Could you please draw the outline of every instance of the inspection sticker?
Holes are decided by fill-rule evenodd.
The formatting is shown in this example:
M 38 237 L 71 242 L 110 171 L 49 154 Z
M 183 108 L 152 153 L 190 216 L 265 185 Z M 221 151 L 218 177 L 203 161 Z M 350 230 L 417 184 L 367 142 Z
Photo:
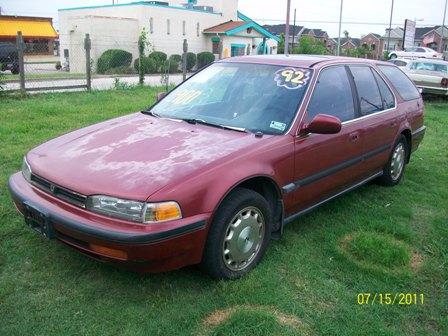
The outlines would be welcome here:
M 276 121 L 271 121 L 270 126 L 270 128 L 272 128 L 282 131 L 284 131 L 286 127 L 286 125 L 287 124 Z
M 297 89 L 307 84 L 310 78 L 310 71 L 306 69 L 294 68 L 291 67 L 287 68 L 283 68 L 277 71 L 275 75 L 274 79 L 279 87 L 284 87 L 288 89 Z

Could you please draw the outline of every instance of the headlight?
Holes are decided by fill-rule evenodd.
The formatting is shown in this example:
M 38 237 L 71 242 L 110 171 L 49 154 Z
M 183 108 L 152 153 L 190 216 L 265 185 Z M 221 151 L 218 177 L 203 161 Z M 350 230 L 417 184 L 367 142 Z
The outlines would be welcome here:
M 29 182 L 31 182 L 31 175 L 32 173 L 31 168 L 26 159 L 26 155 L 23 159 L 22 166 L 22 173 L 24 178 Z
M 178 219 L 182 218 L 180 207 L 176 202 L 148 203 L 121 199 L 113 197 L 100 195 L 89 196 L 86 203 L 86 208 L 92 211 L 112 217 L 143 223 L 152 223 Z

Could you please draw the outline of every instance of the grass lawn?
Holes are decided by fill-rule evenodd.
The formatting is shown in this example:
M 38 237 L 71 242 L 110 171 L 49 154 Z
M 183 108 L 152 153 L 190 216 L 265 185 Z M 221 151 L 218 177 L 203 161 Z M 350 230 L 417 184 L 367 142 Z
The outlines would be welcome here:
M 71 130 L 103 120 L 142 109 L 154 100 L 155 91 L 146 87 L 128 90 L 35 95 L 24 100 L 0 97 L 0 335 L 317 335 L 448 335 L 448 103 L 435 101 L 426 105 L 427 134 L 421 147 L 413 156 L 401 184 L 393 189 L 371 184 L 332 201 L 287 227 L 283 239 L 271 244 L 261 264 L 245 278 L 234 281 L 213 281 L 193 267 L 164 274 L 140 275 L 121 270 L 89 259 L 55 241 L 45 241 L 25 227 L 22 219 L 16 212 L 6 187 L 8 175 L 20 169 L 23 154 L 43 141 Z M 417 293 L 418 304 L 404 305 L 389 305 L 371 302 L 375 293 Z M 368 305 L 358 305 L 358 293 L 372 293 Z

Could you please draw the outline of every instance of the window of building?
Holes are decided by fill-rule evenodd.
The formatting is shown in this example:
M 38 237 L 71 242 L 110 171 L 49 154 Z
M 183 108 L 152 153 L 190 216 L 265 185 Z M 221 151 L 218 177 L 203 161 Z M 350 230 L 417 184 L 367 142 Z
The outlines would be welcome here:
M 200 35 L 200 26 L 199 21 L 196 26 L 196 29 L 197 37 L 201 36 Z
M 170 32 L 170 19 L 167 19 L 167 33 L 169 36 Z
M 358 97 L 361 115 L 366 115 L 380 111 L 383 109 L 382 99 L 380 93 L 380 92 L 370 67 L 364 66 L 350 66 L 350 70 L 353 76 L 358 95 Z
M 381 77 L 376 71 L 372 70 L 373 73 L 377 82 L 381 95 L 383 103 L 383 109 L 389 109 L 395 107 L 395 102 L 394 97 L 390 89 L 385 82 Z
M 415 99 L 420 98 L 420 94 L 418 90 L 409 78 L 400 70 L 394 66 L 380 65 L 379 67 L 381 71 L 397 90 L 402 98 L 405 100 L 411 100 Z
M 183 34 L 185 37 L 186 33 L 186 22 L 185 19 L 182 23 L 182 28 Z
M 352 93 L 350 83 L 347 76 L 347 72 L 344 66 L 335 66 L 323 70 L 319 76 L 316 86 L 307 109 L 308 123 L 318 114 L 328 114 L 338 117 L 342 122 L 354 119 L 355 115 L 355 111 Z
M 373 43 L 372 45 L 371 43 L 371 50 L 374 51 L 375 51 L 376 47 L 377 46 Z
M 213 54 L 217 54 L 221 53 L 219 51 L 219 41 L 212 41 L 212 52 Z
M 151 16 L 150 21 L 150 33 L 153 34 L 154 32 L 154 20 Z

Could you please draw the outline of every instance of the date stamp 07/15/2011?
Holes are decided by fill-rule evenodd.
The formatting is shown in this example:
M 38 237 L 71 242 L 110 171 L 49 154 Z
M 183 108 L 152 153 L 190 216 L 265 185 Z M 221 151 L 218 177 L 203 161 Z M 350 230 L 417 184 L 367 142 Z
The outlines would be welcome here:
M 398 293 L 359 293 L 357 296 L 357 305 L 374 305 L 376 304 L 381 305 L 400 305 L 404 306 L 415 305 L 423 305 L 425 302 L 424 293 Z

